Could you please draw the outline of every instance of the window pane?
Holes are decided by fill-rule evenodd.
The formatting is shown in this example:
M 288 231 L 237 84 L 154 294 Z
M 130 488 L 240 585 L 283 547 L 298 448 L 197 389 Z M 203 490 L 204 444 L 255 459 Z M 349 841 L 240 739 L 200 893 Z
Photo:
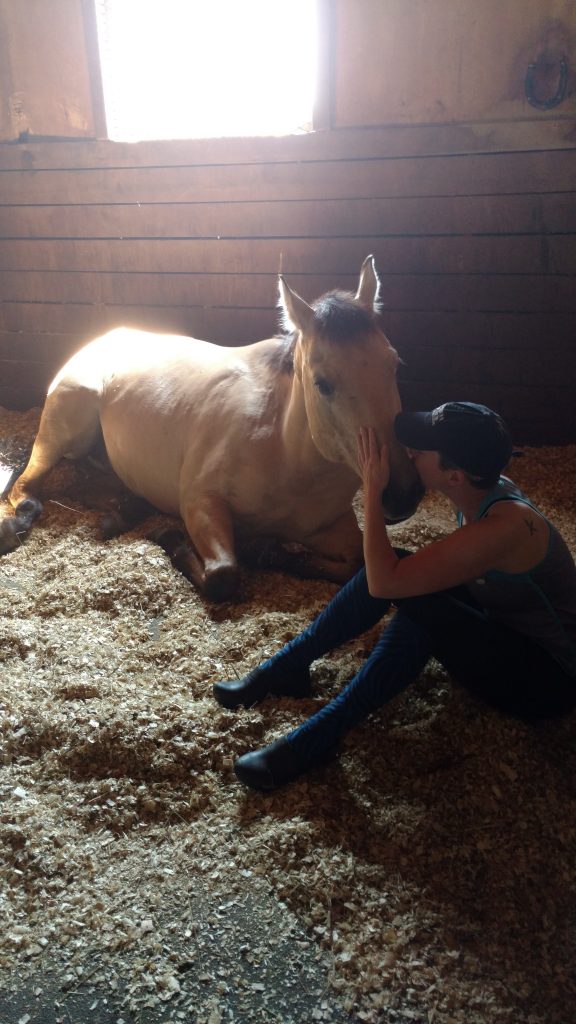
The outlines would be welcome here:
M 311 129 L 316 73 L 316 3 L 311 0 L 226 0 L 95 0 L 109 138 L 120 140 L 157 139 L 247 135 L 282 134 Z

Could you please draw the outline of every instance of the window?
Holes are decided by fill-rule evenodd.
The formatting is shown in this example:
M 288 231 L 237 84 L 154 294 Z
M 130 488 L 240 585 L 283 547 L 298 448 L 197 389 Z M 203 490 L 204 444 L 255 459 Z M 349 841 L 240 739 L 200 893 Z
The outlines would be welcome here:
M 95 0 L 108 138 L 120 141 L 250 135 L 278 135 L 311 130 L 315 92 L 317 49 L 316 2 L 310 0 L 162 0 Z

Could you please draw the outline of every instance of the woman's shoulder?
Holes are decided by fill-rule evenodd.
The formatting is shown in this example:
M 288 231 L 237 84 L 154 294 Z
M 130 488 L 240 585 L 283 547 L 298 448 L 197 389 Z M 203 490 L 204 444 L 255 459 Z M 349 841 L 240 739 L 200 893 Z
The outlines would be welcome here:
M 520 509 L 528 507 L 541 516 L 546 518 L 529 496 L 525 494 L 519 486 L 512 479 L 501 476 L 496 486 L 486 493 L 478 509 L 477 518 L 480 518 L 490 513 L 499 506 L 504 509 L 514 507 Z
M 487 522 L 500 523 L 508 538 L 508 545 L 497 568 L 508 573 L 522 573 L 530 570 L 546 557 L 549 547 L 552 527 L 546 517 L 523 495 L 517 497 L 514 493 L 510 493 L 491 504 L 486 510 L 482 518 Z

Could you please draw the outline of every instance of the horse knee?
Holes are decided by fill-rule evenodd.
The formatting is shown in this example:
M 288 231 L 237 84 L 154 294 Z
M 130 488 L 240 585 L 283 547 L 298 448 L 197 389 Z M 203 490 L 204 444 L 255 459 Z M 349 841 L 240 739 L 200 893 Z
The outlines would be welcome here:
M 211 601 L 225 601 L 233 597 L 238 587 L 238 571 L 231 511 L 225 499 L 214 493 L 206 493 L 195 501 L 182 509 L 182 515 L 200 571 L 197 585 L 202 593 Z

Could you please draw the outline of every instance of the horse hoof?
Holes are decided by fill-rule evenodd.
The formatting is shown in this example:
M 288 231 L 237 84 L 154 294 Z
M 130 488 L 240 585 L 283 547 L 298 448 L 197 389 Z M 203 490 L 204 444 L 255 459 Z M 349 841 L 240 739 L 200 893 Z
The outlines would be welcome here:
M 204 578 L 203 591 L 204 595 L 209 601 L 218 602 L 223 602 L 231 600 L 237 594 L 239 576 L 237 568 L 232 566 L 224 566 L 211 572 Z
M 19 525 L 15 519 L 11 517 L 5 519 L 0 522 L 0 555 L 6 554 L 16 549 L 20 545 L 19 529 Z
M 130 528 L 119 512 L 113 511 L 102 516 L 100 520 L 100 532 L 101 538 L 105 541 L 110 540 L 126 532 Z
M 15 508 L 15 514 L 18 520 L 21 520 L 21 526 L 24 525 L 27 530 L 33 523 L 41 514 L 43 510 L 43 504 L 36 498 L 30 496 L 19 501 Z

